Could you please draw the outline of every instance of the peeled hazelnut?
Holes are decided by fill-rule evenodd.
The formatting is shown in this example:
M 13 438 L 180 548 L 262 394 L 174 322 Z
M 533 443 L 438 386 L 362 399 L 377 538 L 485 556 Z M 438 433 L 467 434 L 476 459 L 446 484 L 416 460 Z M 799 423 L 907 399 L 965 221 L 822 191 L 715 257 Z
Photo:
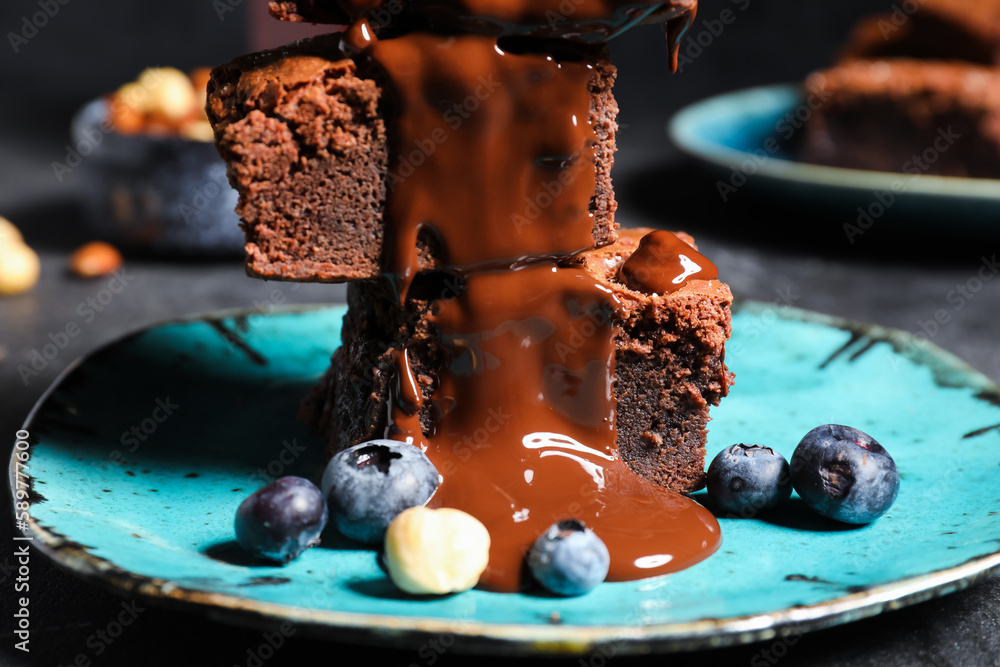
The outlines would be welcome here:
M 120 253 L 115 247 L 103 242 L 91 242 L 77 249 L 71 256 L 69 260 L 69 269 L 79 277 L 92 278 L 103 276 L 118 270 L 123 265 L 123 259 Z
M 13 295 L 29 290 L 37 283 L 40 273 L 40 262 L 38 256 L 32 249 L 20 242 L 13 242 L 0 245 L 0 295 Z
M 23 238 L 19 230 L 6 218 L 0 217 L 0 247 L 11 244 L 23 244 Z
M 468 590 L 475 586 L 489 561 L 490 535 L 483 524 L 467 513 L 452 508 L 431 509 L 419 506 L 402 511 L 389 525 L 385 538 L 385 558 L 391 580 L 399 589 L 412 594 L 436 594 L 440 595 Z
M 144 121 L 142 113 L 124 101 L 124 99 L 117 93 L 108 100 L 109 118 L 112 125 L 117 132 L 128 135 L 136 134 L 142 131 Z
M 214 132 L 209 121 L 205 120 L 195 120 L 184 123 L 180 128 L 180 135 L 187 139 L 198 141 L 210 142 L 214 140 Z
M 143 71 L 138 78 L 138 85 L 148 93 L 145 109 L 146 113 L 158 113 L 173 120 L 180 120 L 188 116 L 195 110 L 197 103 L 197 97 L 193 86 L 188 76 L 179 70 L 172 68 L 150 68 Z
M 149 105 L 149 91 L 136 82 L 131 82 L 123 85 L 114 93 L 113 98 L 114 102 L 122 106 L 127 110 L 140 115 L 145 113 Z

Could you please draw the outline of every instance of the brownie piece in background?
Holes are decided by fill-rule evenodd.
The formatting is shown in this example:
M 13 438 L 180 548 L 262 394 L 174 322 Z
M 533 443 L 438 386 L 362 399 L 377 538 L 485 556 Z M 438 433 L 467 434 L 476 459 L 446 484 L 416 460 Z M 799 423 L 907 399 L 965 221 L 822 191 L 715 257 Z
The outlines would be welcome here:
M 840 54 L 841 60 L 894 58 L 898 57 L 937 60 L 960 60 L 987 65 L 1000 65 L 1000 0 L 914 0 L 897 5 L 894 12 L 867 17 L 855 26 Z
M 806 90 L 821 90 L 829 98 L 806 124 L 802 156 L 805 161 L 834 166 L 894 172 L 1000 179 L 1000 107 L 997 77 L 1000 72 L 1000 0 L 923 0 L 895 5 L 891 13 L 865 17 L 855 26 L 840 53 L 838 65 L 812 75 L 806 82 Z
M 961 62 L 944 62 L 903 59 L 888 59 L 873 61 L 851 61 L 811 75 L 806 82 L 806 89 L 823 92 L 828 98 L 806 125 L 802 159 L 822 165 L 905 173 L 987 178 L 1000 178 L 1000 70 Z

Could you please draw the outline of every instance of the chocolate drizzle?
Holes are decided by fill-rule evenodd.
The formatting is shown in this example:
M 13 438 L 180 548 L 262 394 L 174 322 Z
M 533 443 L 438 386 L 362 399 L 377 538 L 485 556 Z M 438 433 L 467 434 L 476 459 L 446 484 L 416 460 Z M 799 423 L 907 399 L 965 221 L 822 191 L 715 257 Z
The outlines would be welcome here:
M 597 142 L 589 122 L 591 65 L 585 62 L 561 62 L 549 55 L 506 53 L 491 36 L 471 35 L 452 37 L 417 32 L 375 42 L 366 53 L 386 74 L 395 94 L 394 145 L 395 160 L 388 174 L 387 228 L 383 270 L 399 278 L 401 295 L 418 270 L 417 237 L 424 230 L 442 241 L 445 265 L 466 271 L 484 267 L 507 267 L 524 257 L 569 255 L 593 246 L 593 217 L 588 208 L 596 185 L 592 146 Z
M 610 580 L 631 580 L 679 570 L 709 556 L 720 544 L 719 528 L 712 515 L 694 502 L 637 476 L 622 460 L 617 446 L 615 380 L 617 298 L 588 271 L 567 266 L 569 257 L 594 246 L 592 200 L 597 182 L 594 153 L 597 142 L 591 112 L 596 48 L 575 41 L 604 40 L 635 23 L 655 16 L 665 21 L 673 49 L 694 13 L 694 4 L 581 0 L 570 15 L 552 14 L 565 5 L 558 0 L 462 1 L 416 1 L 397 6 L 371 0 L 340 1 L 340 8 L 355 21 L 343 36 L 345 52 L 360 52 L 385 78 L 393 130 L 382 268 L 404 306 L 418 272 L 418 237 L 429 233 L 440 248 L 443 269 L 461 278 L 462 290 L 434 304 L 430 318 L 441 360 L 435 387 L 423 388 L 404 350 L 395 356 L 395 378 L 385 436 L 422 447 L 444 478 L 430 506 L 460 508 L 484 522 L 492 537 L 490 563 L 480 585 L 507 592 L 522 588 L 523 554 L 551 523 L 570 518 L 584 522 L 606 542 L 611 555 Z M 658 232 L 646 237 L 622 270 L 623 280 L 636 289 L 678 288 L 691 278 L 714 279 L 711 264 L 674 236 Z M 388 24 L 378 15 L 402 5 L 406 15 L 471 32 L 455 35 L 413 29 L 379 40 L 375 26 Z M 497 35 L 567 38 L 557 49 L 549 40 L 518 42 L 516 51 Z M 431 425 L 421 425 L 421 415 L 429 412 Z
M 650 233 L 642 238 L 637 249 L 622 266 L 619 273 L 619 280 L 632 289 L 646 293 L 666 294 L 677 291 L 689 280 L 714 280 L 718 278 L 718 271 L 713 263 L 675 235 L 665 230 L 658 230 Z
M 679 51 L 681 40 L 692 24 L 695 18 L 697 9 L 696 4 L 692 4 L 691 8 L 687 11 L 681 12 L 672 18 L 665 21 L 665 29 L 670 67 L 672 72 L 676 72 L 678 67 Z
M 365 17 L 375 29 L 386 27 L 449 29 L 453 31 L 504 36 L 527 36 L 545 39 L 562 39 L 586 43 L 605 42 L 639 23 L 659 22 L 665 24 L 672 69 L 676 69 L 678 43 L 695 17 L 697 0 L 508 0 L 504 2 L 493 0 L 294 0 L 269 3 L 273 15 L 286 20 L 322 23 L 349 24 Z
M 516 591 L 526 583 L 521 580 L 523 555 L 537 537 L 554 522 L 571 517 L 586 523 L 607 543 L 611 556 L 610 581 L 644 578 L 682 569 L 710 555 L 720 544 L 719 527 L 709 512 L 686 498 L 638 477 L 621 459 L 616 445 L 614 381 L 616 299 L 586 271 L 545 262 L 510 271 L 477 272 L 466 276 L 466 289 L 458 298 L 440 301 L 431 319 L 438 331 L 445 361 L 431 399 L 436 420 L 433 434 L 422 433 L 417 415 L 423 404 L 419 387 L 403 355 L 397 357 L 397 380 L 387 436 L 412 442 L 424 449 L 445 479 L 429 506 L 460 508 L 476 517 L 488 527 L 492 540 L 489 565 L 480 582 L 486 589 Z

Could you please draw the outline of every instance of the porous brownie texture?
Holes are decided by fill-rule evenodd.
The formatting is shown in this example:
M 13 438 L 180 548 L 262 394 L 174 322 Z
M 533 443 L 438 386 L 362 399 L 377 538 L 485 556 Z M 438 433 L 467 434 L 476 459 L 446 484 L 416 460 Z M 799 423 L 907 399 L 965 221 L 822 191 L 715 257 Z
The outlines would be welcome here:
M 990 178 L 1000 178 L 1000 70 L 961 62 L 943 62 L 906 59 L 853 61 L 810 75 L 805 84 L 806 89 L 826 99 L 805 125 L 803 159 L 817 164 L 895 172 Z
M 617 278 L 621 266 L 631 255 L 648 229 L 623 229 L 616 244 L 580 254 L 575 260 L 611 290 L 620 304 L 616 321 L 615 396 L 617 401 L 616 424 L 619 449 L 623 458 L 638 475 L 678 492 L 691 492 L 704 486 L 704 457 L 710 406 L 718 405 L 733 383 L 733 375 L 725 365 L 725 344 L 731 334 L 732 294 L 727 284 L 718 280 L 691 280 L 675 293 L 649 294 L 630 289 Z M 694 240 L 685 233 L 676 234 L 694 248 Z
M 674 294 L 648 295 L 627 288 L 616 276 L 647 230 L 622 230 L 619 239 L 609 246 L 580 254 L 566 263 L 586 269 L 613 293 L 621 305 L 615 317 L 615 382 L 617 442 L 622 457 L 637 474 L 673 491 L 690 492 L 703 487 L 706 431 L 710 405 L 717 405 L 734 380 L 725 365 L 725 343 L 731 332 L 731 291 L 719 280 L 692 280 Z M 384 435 L 388 421 L 396 355 L 405 348 L 426 405 L 419 418 L 426 434 L 433 428 L 432 397 L 443 358 L 429 312 L 435 298 L 453 296 L 462 290 L 461 279 L 441 272 L 422 274 L 412 288 L 405 306 L 400 306 L 386 280 L 371 280 L 350 284 L 341 346 L 333 356 L 331 368 L 302 405 L 301 418 L 317 427 L 326 439 L 328 456 L 349 446 Z
M 269 279 L 320 282 L 337 282 L 373 278 L 381 274 L 387 175 L 391 151 L 393 111 L 379 74 L 363 58 L 346 58 L 341 50 L 339 33 L 302 41 L 278 49 L 245 56 L 213 70 L 208 92 L 207 110 L 215 132 L 217 147 L 227 165 L 229 180 L 239 194 L 238 210 L 246 236 L 246 265 L 249 275 Z M 617 106 L 611 91 L 616 73 L 603 47 L 587 51 L 595 64 L 589 90 L 592 99 L 590 118 L 596 137 L 594 155 L 596 186 L 589 206 L 594 218 L 592 234 L 595 247 L 611 243 L 616 237 L 615 212 L 617 208 L 610 174 L 614 159 Z M 432 269 L 440 265 L 441 248 L 431 232 L 417 238 L 421 269 Z

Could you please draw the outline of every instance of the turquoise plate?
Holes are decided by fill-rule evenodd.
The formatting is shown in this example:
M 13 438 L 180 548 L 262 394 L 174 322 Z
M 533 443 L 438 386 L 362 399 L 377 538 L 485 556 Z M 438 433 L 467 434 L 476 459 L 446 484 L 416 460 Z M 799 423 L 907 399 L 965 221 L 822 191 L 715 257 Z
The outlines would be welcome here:
M 902 475 L 901 493 L 891 512 L 870 526 L 848 528 L 814 516 L 796 499 L 767 519 L 720 519 L 724 541 L 719 553 L 684 572 L 639 582 L 604 584 L 587 596 L 571 599 L 474 591 L 441 599 L 412 599 L 398 594 L 380 569 L 376 553 L 326 534 L 322 545 L 284 568 L 248 562 L 233 541 L 233 516 L 241 500 L 270 477 L 297 473 L 318 480 L 324 462 L 318 437 L 296 422 L 298 403 L 324 370 L 339 337 L 343 307 L 275 311 L 269 315 L 229 312 L 171 322 L 138 332 L 74 364 L 43 397 L 27 420 L 31 496 L 29 533 L 36 547 L 65 568 L 125 595 L 139 595 L 236 623 L 266 625 L 292 620 L 304 631 L 339 640 L 416 647 L 433 637 L 471 651 L 572 654 L 600 648 L 618 653 L 664 651 L 731 644 L 845 623 L 962 588 L 1000 568 L 1000 389 L 951 355 L 901 333 L 791 309 L 747 303 L 737 311 L 728 358 L 738 380 L 730 397 L 714 412 L 709 449 L 713 452 L 735 442 L 765 442 L 789 457 L 801 436 L 819 423 L 848 423 L 870 432 L 893 453 Z
M 927 227 L 940 231 L 941 219 L 948 220 L 949 229 L 964 228 L 972 232 L 997 231 L 1000 218 L 1000 180 L 963 178 L 870 171 L 820 166 L 800 162 L 795 159 L 795 144 L 801 133 L 802 122 L 812 113 L 799 85 L 774 85 L 743 90 L 712 97 L 689 106 L 677 113 L 668 124 L 668 135 L 680 149 L 708 166 L 718 178 L 716 186 L 724 200 L 738 196 L 743 189 L 791 200 L 860 222 L 862 230 L 876 221 Z

